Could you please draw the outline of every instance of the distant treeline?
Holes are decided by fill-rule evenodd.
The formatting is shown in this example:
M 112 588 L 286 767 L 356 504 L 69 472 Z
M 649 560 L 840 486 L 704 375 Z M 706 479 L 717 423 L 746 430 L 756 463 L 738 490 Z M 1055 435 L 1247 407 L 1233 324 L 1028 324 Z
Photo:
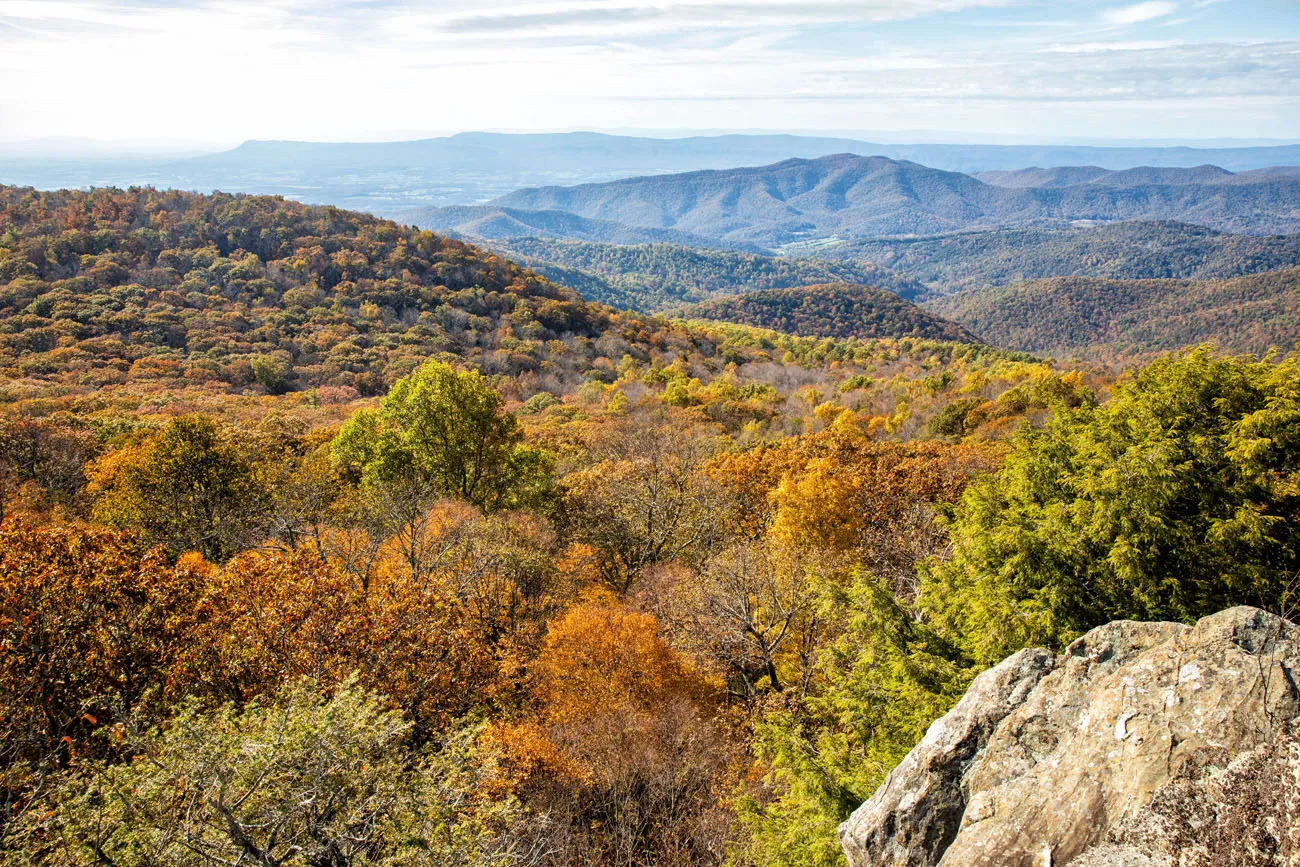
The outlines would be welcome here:
M 1232 352 L 1260 354 L 1275 346 L 1288 351 L 1300 341 L 1300 268 L 1221 280 L 1119 280 L 1073 277 L 1054 278 L 1002 287 L 972 290 L 932 301 L 931 309 L 964 325 L 995 346 L 1058 355 L 1120 362 L 1206 341 Z
M 961 326 L 925 310 L 888 291 L 866 286 L 843 284 L 829 284 L 786 289 L 773 289 L 701 303 L 682 309 L 681 316 L 733 322 L 795 334 L 844 338 L 911 337 L 968 342 L 978 339 Z
M 1100 227 L 1063 229 L 1020 228 L 913 238 L 865 240 L 826 247 L 816 254 L 837 261 L 869 261 L 903 273 L 928 285 L 927 295 L 941 295 L 965 289 L 1051 277 L 1078 276 L 1123 279 L 1175 278 L 1180 279 L 1225 279 L 1300 265 L 1300 235 L 1262 236 L 1234 235 L 1201 226 L 1160 221 L 1118 223 Z

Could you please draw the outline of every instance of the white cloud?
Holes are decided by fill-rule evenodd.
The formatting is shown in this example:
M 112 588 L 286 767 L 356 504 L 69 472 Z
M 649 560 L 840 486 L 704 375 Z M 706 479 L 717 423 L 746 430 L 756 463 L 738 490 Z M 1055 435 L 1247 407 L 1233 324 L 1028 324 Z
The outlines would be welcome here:
M 1131 25 L 1167 16 L 1177 11 L 1178 4 L 1169 0 L 1148 0 L 1133 5 L 1111 8 L 1103 11 L 1102 18 L 1108 23 L 1118 25 Z
M 1207 135 L 1229 127 L 1244 135 L 1300 136 L 1300 41 L 1236 43 L 1154 38 L 1140 31 L 1120 40 L 1106 24 L 1044 21 L 1042 1 L 1014 11 L 1012 0 L 603 0 L 545 0 L 525 6 L 509 0 L 0 0 L 0 139 L 51 135 L 236 141 L 244 138 L 373 139 L 472 129 L 656 128 L 954 129 L 1070 135 L 1172 135 L 1174 121 Z M 953 12 L 983 26 L 944 41 L 942 27 L 898 21 Z M 1109 10 L 1128 11 L 1177 5 L 1157 2 Z M 1042 25 L 1021 27 L 1029 11 Z M 851 29 L 852 39 L 824 38 Z

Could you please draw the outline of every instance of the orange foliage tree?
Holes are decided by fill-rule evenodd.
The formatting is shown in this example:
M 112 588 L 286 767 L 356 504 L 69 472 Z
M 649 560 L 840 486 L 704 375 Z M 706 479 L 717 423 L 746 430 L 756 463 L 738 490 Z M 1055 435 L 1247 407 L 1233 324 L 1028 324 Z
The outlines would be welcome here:
M 628 865 L 718 863 L 725 849 L 727 830 L 721 800 L 730 789 L 731 756 L 720 726 L 708 714 L 708 697 L 718 689 L 660 637 L 654 616 L 630 610 L 611 595 L 597 592 L 554 621 L 533 667 L 534 714 L 528 722 L 498 731 L 517 766 L 524 768 L 520 787 L 526 801 L 552 817 L 555 845 L 576 859 L 575 863 Z
M 727 494 L 742 519 L 742 533 L 755 539 L 767 534 L 781 543 L 806 550 L 840 555 L 846 563 L 859 563 L 906 597 L 914 592 L 916 563 L 942 550 L 947 536 L 933 518 L 945 505 L 955 502 L 972 478 L 995 468 L 1004 450 L 1000 445 L 874 441 L 851 427 L 836 427 L 824 432 L 741 453 L 721 456 L 707 470 Z
M 145 720 L 155 717 L 182 686 L 169 676 L 197 629 L 196 607 L 203 590 L 203 572 L 188 565 L 171 566 L 160 550 L 150 550 L 136 540 L 107 530 L 80 527 L 72 529 L 38 528 L 12 520 L 0 527 L 0 760 L 3 764 L 4 817 L 13 817 L 50 771 L 62 765 L 76 752 L 96 748 L 90 736 L 98 727 L 132 717 Z

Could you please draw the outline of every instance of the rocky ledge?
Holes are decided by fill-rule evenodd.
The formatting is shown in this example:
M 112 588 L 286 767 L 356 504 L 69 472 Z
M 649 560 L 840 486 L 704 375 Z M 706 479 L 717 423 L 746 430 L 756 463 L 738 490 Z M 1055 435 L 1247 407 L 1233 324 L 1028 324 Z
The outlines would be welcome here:
M 1186 865 L 1300 865 L 1300 628 L 1265 611 L 1240 606 L 1206 618 L 1196 624 L 1115 622 L 1087 633 L 1058 656 L 1044 650 L 1023 650 L 978 677 L 955 709 L 932 725 L 924 739 L 840 829 L 841 841 L 851 867 L 1060 867 L 1134 867 Z

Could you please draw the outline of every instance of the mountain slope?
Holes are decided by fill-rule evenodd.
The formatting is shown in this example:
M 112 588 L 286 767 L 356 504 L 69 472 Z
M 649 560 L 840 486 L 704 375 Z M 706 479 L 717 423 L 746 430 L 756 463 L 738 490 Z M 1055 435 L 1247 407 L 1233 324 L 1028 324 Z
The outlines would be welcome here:
M 611 311 L 584 303 L 577 294 L 486 251 L 367 215 L 262 197 L 162 192 L 150 189 L 40 192 L 0 186 L 0 370 L 11 384 L 25 377 L 71 384 L 113 384 L 175 378 L 238 390 L 259 385 L 273 391 L 331 385 L 373 394 L 429 356 L 449 353 L 498 373 L 541 365 L 524 351 L 496 355 L 501 334 L 526 321 L 541 339 L 600 335 L 610 324 Z
M 926 284 L 928 295 L 935 296 L 971 288 L 1061 276 L 1086 276 L 1119 279 L 1177 278 L 1182 279 L 1227 279 L 1254 273 L 1300 266 L 1300 234 L 1280 236 L 1234 235 L 1199 226 L 1170 222 L 1126 222 L 1092 228 L 1016 228 L 916 238 L 882 239 L 840 244 L 813 251 L 814 255 L 838 261 L 870 261 L 907 274 Z
M 975 222 L 988 210 L 1007 207 L 1006 202 L 1017 196 L 1029 202 L 1028 195 L 995 188 L 963 175 L 880 157 L 860 157 L 844 154 L 813 160 L 790 159 L 770 166 L 647 177 L 609 183 L 518 191 L 496 200 L 499 205 L 524 209 L 555 210 L 642 227 L 673 228 L 715 238 L 773 244 L 838 234 L 861 236 L 913 232 L 938 232 Z
M 739 296 L 708 301 L 683 308 L 675 313 L 684 318 L 734 322 L 797 335 L 865 339 L 891 337 L 911 337 L 960 342 L 979 342 L 965 328 L 914 305 L 891 292 L 873 287 L 840 283 L 758 291 Z
M 660 244 L 631 246 L 537 239 L 533 237 L 489 245 L 494 249 L 556 282 L 577 289 L 585 298 L 623 308 L 652 312 L 679 305 L 759 290 L 796 287 L 821 283 L 855 283 L 876 286 L 909 299 L 926 290 L 922 284 L 870 262 L 836 262 L 811 258 L 791 259 Z
M 1102 360 L 1137 357 L 1212 340 L 1228 351 L 1259 354 L 1272 347 L 1291 349 L 1300 341 L 1300 268 L 1222 280 L 1116 280 L 1074 277 L 1055 278 L 1001 287 L 971 290 L 934 300 L 926 308 L 961 324 L 993 345 L 1027 351 Z
M 712 238 L 775 245 L 816 238 L 924 234 L 1012 225 L 1063 225 L 1075 220 L 1178 219 L 1236 231 L 1269 232 L 1300 230 L 1300 178 L 1283 175 L 1252 176 L 1236 182 L 1145 183 L 1130 187 L 1083 183 L 1056 188 L 1013 188 L 993 186 L 970 176 L 886 158 L 842 154 L 813 160 L 794 159 L 767 166 L 638 178 L 599 184 L 521 190 L 495 200 L 497 206 L 527 210 L 554 210 L 646 228 L 675 229 Z
M 321 390 L 338 403 L 377 393 L 430 358 L 453 361 L 495 376 L 521 400 L 536 393 L 571 394 L 592 381 L 610 384 L 631 366 L 648 370 L 670 366 L 688 382 L 707 383 L 733 363 L 766 378 L 784 364 L 801 368 L 800 376 L 781 380 L 788 391 L 811 378 L 832 381 L 866 371 L 923 375 L 937 356 L 965 365 L 1024 358 L 987 347 L 921 340 L 843 341 L 834 347 L 836 364 L 828 367 L 823 344 L 739 326 L 692 326 L 583 301 L 575 292 L 488 251 L 364 214 L 264 197 L 163 192 L 151 189 L 40 192 L 0 186 L 0 402 L 124 393 L 126 402 L 184 406 L 194 395 L 247 396 Z

